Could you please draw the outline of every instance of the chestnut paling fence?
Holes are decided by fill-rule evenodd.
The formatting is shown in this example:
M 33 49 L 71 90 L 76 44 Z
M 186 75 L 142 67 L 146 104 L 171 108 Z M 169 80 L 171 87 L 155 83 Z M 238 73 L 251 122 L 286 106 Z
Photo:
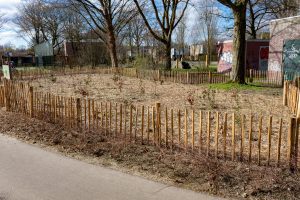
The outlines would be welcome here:
M 293 114 L 298 118 L 300 118 L 300 99 L 299 95 L 300 95 L 298 84 L 299 86 L 299 82 L 286 81 L 284 82 L 283 95 L 283 105 L 288 106 L 288 107 Z
M 223 113 L 210 111 L 188 110 L 190 109 L 181 110 L 166 107 L 158 102 L 151 106 L 140 106 L 119 104 L 110 102 L 100 102 L 90 98 L 76 98 L 63 96 L 59 96 L 49 93 L 35 92 L 34 88 L 23 82 L 18 82 L 4 81 L 4 85 L 0 87 L 0 107 L 6 107 L 6 111 L 23 113 L 31 117 L 47 121 L 53 123 L 57 123 L 67 128 L 76 129 L 83 132 L 88 131 L 92 131 L 96 134 L 102 134 L 108 136 L 112 139 L 122 140 L 126 143 L 133 142 L 143 144 L 155 145 L 161 148 L 168 148 L 194 154 L 199 153 L 210 157 L 219 159 L 255 163 L 259 165 L 282 166 L 297 167 L 298 158 L 297 154 L 298 144 L 297 118 L 283 119 L 271 116 L 266 116 L 246 115 L 239 113 Z
M 77 74 L 113 74 L 131 77 L 146 79 L 154 81 L 163 81 L 179 83 L 188 84 L 194 84 L 217 83 L 224 83 L 230 81 L 231 72 L 222 73 L 216 72 L 200 72 L 192 71 L 194 72 L 184 71 L 173 71 L 155 70 L 151 70 L 131 68 L 107 68 L 97 67 L 93 68 L 89 67 L 75 67 L 71 68 L 61 67 L 53 67 L 51 68 L 30 68 L 21 70 L 17 70 L 13 71 L 13 78 L 17 80 L 23 80 L 40 78 L 52 76 L 74 75 Z M 283 76 L 282 72 L 274 71 L 269 71 L 247 70 L 245 78 L 247 83 L 262 86 L 282 87 L 283 83 Z M 294 76 L 293 74 L 289 74 L 288 77 L 293 78 Z

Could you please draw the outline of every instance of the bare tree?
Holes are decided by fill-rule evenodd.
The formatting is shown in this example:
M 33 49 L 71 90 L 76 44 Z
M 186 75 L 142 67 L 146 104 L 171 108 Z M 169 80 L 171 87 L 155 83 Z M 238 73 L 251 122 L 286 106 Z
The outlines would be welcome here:
M 14 20 L 15 24 L 19 27 L 20 31 L 20 35 L 25 39 L 29 38 L 30 42 L 34 45 L 39 44 L 44 41 L 44 37 L 46 37 L 42 34 L 45 33 L 43 23 L 43 5 L 42 1 L 38 0 L 31 1 L 27 0 L 22 3 L 18 9 L 19 10 L 18 14 Z
M 265 3 L 264 0 L 249 0 L 247 14 L 248 15 L 247 20 L 247 33 L 250 37 L 252 39 L 257 39 L 257 35 L 259 31 L 263 30 L 264 28 L 268 26 L 269 20 L 273 18 L 271 14 L 269 13 L 268 8 Z
M 166 69 L 171 70 L 171 51 L 172 35 L 174 30 L 177 26 L 183 17 L 187 8 L 189 0 L 178 0 L 158 1 L 152 0 L 148 1 L 142 0 L 133 0 L 148 29 L 155 39 L 159 41 L 164 45 L 165 49 L 165 58 L 166 62 L 165 65 Z
M 129 45 L 131 52 L 133 52 L 133 47 L 137 48 L 136 49 L 136 52 L 139 57 L 140 53 L 140 49 L 143 44 L 145 44 L 145 38 L 148 33 L 147 28 L 146 28 L 143 20 L 140 15 L 137 15 L 128 23 L 124 29 L 123 34 L 125 38 L 126 43 Z
M 101 40 L 105 42 L 109 50 L 111 61 L 112 67 L 118 67 L 117 50 L 117 43 L 116 45 L 118 35 L 124 27 L 130 20 L 134 15 L 133 8 L 129 0 L 95 0 L 97 1 L 89 0 L 70 0 L 73 7 L 85 19 L 92 29 L 94 29 L 97 34 Z
M 179 50 L 184 54 L 184 52 L 186 41 L 187 28 L 186 19 L 187 21 L 186 14 L 179 23 L 177 27 L 175 32 L 176 34 L 176 42 Z
M 218 34 L 218 10 L 215 4 L 215 0 L 202 0 L 199 4 L 198 9 L 197 9 L 199 14 L 198 19 L 196 22 L 197 25 L 200 30 L 199 31 L 203 41 L 205 42 L 205 47 L 207 55 L 207 67 L 210 65 L 212 52 L 212 48 L 215 43 L 216 38 Z
M 289 17 L 292 16 L 297 15 L 298 11 L 299 13 L 299 8 L 300 4 L 299 0 L 264 0 L 264 2 L 267 8 L 268 8 L 268 12 L 272 13 L 276 19 L 277 18 Z
M 220 3 L 227 7 L 232 11 L 234 18 L 233 44 L 233 55 L 232 72 L 232 76 L 231 78 L 233 82 L 238 82 L 236 83 L 244 84 L 245 82 L 245 59 L 246 27 L 246 12 L 247 8 L 248 0 L 218 0 Z
M 20 31 L 20 35 L 25 39 L 29 38 L 29 41 L 34 45 L 42 43 L 48 41 L 52 46 L 56 53 L 59 53 L 60 48 L 64 38 L 64 28 L 66 18 L 65 9 L 58 4 L 52 3 L 46 3 L 41 0 L 28 0 L 23 2 L 19 8 L 19 13 L 14 20 L 14 23 L 18 26 Z

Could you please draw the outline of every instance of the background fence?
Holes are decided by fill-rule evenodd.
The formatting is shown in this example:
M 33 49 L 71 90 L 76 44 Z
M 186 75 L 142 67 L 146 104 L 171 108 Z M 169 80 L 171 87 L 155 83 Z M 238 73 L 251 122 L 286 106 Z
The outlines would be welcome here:
M 0 107 L 6 107 L 7 111 L 14 112 L 23 113 L 31 117 L 62 125 L 67 128 L 79 130 L 83 135 L 85 131 L 92 131 L 96 134 L 102 134 L 113 139 L 123 140 L 126 143 L 132 142 L 144 144 L 155 145 L 161 148 L 170 148 L 174 150 L 185 151 L 188 153 L 200 153 L 213 158 L 236 161 L 241 161 L 255 163 L 259 165 L 286 166 L 287 162 L 293 168 L 297 166 L 298 159 L 298 131 L 296 118 L 286 119 L 277 118 L 272 116 L 245 115 L 241 113 L 223 113 L 210 111 L 188 110 L 175 110 L 159 103 L 148 106 L 140 106 L 120 104 L 109 102 L 99 102 L 89 98 L 77 98 L 54 95 L 50 93 L 35 92 L 34 88 L 29 86 L 28 83 L 4 81 L 4 85 L 0 87 Z
M 96 68 L 88 67 L 76 67 L 72 68 L 60 67 L 54 67 L 50 68 L 25 68 L 22 70 L 14 70 L 13 75 L 14 79 L 18 80 L 22 80 L 33 79 L 52 76 L 56 76 L 82 74 L 118 74 L 123 76 L 139 78 L 146 79 L 154 81 L 163 81 L 179 83 L 186 84 L 194 84 L 217 83 L 225 83 L 230 81 L 231 72 L 221 73 L 217 72 L 177 71 L 154 70 L 150 70 L 131 68 L 117 68 L 119 69 L 110 68 L 94 67 Z M 282 72 L 272 71 L 267 71 L 247 70 L 245 78 L 247 83 L 259 86 L 279 87 L 283 87 L 283 78 L 288 77 L 294 79 L 296 75 L 294 74 L 287 74 L 283 75 Z

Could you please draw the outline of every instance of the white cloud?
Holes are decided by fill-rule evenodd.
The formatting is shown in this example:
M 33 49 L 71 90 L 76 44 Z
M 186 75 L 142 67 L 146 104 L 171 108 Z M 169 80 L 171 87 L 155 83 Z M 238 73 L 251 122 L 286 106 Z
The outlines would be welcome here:
M 16 29 L 17 31 L 16 25 L 11 21 L 15 16 L 17 12 L 17 8 L 19 4 L 20 6 L 21 0 L 0 0 L 0 13 L 4 14 L 8 21 L 0 32 L 0 45 L 6 44 L 10 43 L 17 47 L 23 46 L 26 45 L 26 41 L 23 39 L 18 35 Z

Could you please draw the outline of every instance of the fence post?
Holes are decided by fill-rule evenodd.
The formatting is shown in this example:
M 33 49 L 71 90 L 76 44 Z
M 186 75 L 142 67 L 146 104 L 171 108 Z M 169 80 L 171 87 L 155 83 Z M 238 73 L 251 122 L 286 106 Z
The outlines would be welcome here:
M 286 106 L 287 106 L 287 97 L 288 83 L 287 81 L 284 81 L 283 86 L 284 86 L 283 89 L 283 105 Z
M 186 75 L 187 79 L 187 84 L 189 84 L 189 74 L 188 70 Z
M 250 69 L 249 74 L 249 82 L 252 83 L 253 81 L 253 69 Z
M 31 118 L 33 118 L 34 114 L 34 110 L 33 95 L 33 87 L 29 87 L 29 113 Z
M 81 106 L 81 100 L 82 99 L 78 98 L 76 100 L 76 115 L 77 113 L 76 118 L 78 127 L 80 130 L 80 132 L 82 127 L 81 122 L 82 111 Z
M 213 82 L 212 81 L 212 75 L 210 71 L 209 72 L 208 77 L 209 75 L 208 80 L 209 78 L 209 83 Z
M 8 82 L 5 78 L 4 80 L 4 96 L 6 111 L 10 112 L 11 111 L 10 100 L 10 94 L 11 90 L 9 90 L 9 87 Z
M 157 70 L 158 76 L 158 81 L 162 80 L 161 79 L 160 70 Z
M 298 128 L 299 120 L 298 122 L 297 118 L 291 118 L 290 120 L 290 124 L 288 138 L 288 157 L 290 170 L 293 171 L 297 168 L 297 163 L 298 139 Z
M 160 111 L 161 104 L 158 102 L 156 104 L 156 115 L 157 113 L 156 119 L 157 117 L 156 124 L 156 129 L 157 127 L 156 136 L 156 140 L 158 141 L 156 141 L 159 146 L 160 146 L 161 133 L 160 128 L 161 124 L 159 123 L 161 122 L 160 117 L 161 116 Z

